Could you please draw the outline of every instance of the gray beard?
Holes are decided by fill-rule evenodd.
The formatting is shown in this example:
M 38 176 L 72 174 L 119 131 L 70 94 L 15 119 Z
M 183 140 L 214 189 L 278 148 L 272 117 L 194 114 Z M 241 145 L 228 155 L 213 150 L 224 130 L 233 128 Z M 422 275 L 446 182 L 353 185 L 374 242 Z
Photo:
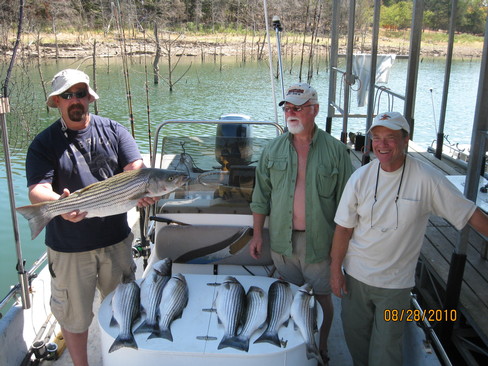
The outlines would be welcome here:
M 298 125 L 294 126 L 288 126 L 288 129 L 291 134 L 297 134 L 301 133 L 304 129 L 303 124 L 302 126 L 301 121 Z

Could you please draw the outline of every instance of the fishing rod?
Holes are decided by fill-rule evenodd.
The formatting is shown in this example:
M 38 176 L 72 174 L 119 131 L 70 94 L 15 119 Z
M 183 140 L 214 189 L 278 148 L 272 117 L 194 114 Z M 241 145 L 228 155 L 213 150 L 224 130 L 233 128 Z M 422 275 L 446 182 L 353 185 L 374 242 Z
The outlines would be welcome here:
M 282 100 L 284 100 L 285 96 L 285 91 L 283 77 L 282 53 L 281 50 L 281 39 L 280 34 L 283 30 L 283 29 L 279 16 L 273 16 L 272 23 L 276 33 L 277 48 L 278 60 L 280 78 L 281 84 L 282 96 Z
M 270 38 L 269 25 L 267 7 L 267 0 L 263 0 L 263 3 L 265 19 L 266 32 L 268 45 L 269 61 L 269 67 L 271 83 L 272 90 L 273 102 L 275 117 L 275 122 L 278 123 L 278 114 L 276 97 L 274 80 L 273 71 L 272 52 Z M 286 120 L 285 122 L 285 128 L 286 126 Z
M 116 13 L 116 17 L 115 17 L 119 31 L 120 36 L 121 48 L 121 54 L 122 58 L 123 70 L 125 85 L 128 107 L 131 130 L 132 135 L 135 139 L 135 131 L 133 110 L 132 101 L 129 72 L 128 71 L 128 66 L 126 44 L 126 40 L 124 28 L 122 22 L 122 18 L 120 4 L 117 0 Z
M 16 207 L 11 164 L 8 134 L 6 120 L 6 114 L 10 112 L 8 93 L 8 86 L 12 71 L 14 66 L 22 32 L 23 17 L 24 9 L 24 0 L 19 0 L 19 17 L 17 35 L 11 58 L 10 63 L 3 86 L 2 95 L 0 99 L 0 125 L 2 132 L 2 139 L 4 151 L 8 188 L 9 194 L 11 215 L 13 227 L 17 258 L 17 263 L 16 267 L 19 278 L 20 292 L 23 308 L 27 309 L 31 307 L 31 303 L 29 293 L 28 276 L 24 266 L 25 262 L 23 258 L 20 239 L 19 230 L 15 208 Z

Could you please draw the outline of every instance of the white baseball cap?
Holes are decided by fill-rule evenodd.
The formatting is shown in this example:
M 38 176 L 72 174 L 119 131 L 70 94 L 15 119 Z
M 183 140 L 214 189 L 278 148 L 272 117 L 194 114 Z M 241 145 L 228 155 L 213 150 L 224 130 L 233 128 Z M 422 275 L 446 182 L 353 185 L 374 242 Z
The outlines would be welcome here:
M 399 130 L 403 129 L 408 133 L 410 133 L 410 127 L 407 121 L 401 113 L 397 112 L 386 112 L 378 114 L 373 120 L 373 122 L 368 132 L 368 133 L 372 131 L 372 129 L 378 126 L 383 126 L 392 130 Z
M 89 104 L 100 98 L 91 88 L 89 84 L 90 80 L 88 75 L 83 72 L 79 70 L 73 69 L 66 69 L 57 73 L 54 77 L 51 82 L 52 89 L 52 93 L 48 96 L 47 103 L 48 107 L 57 108 L 57 104 L 52 97 L 63 93 L 74 85 L 80 83 L 84 83 L 87 85 L 89 96 Z
M 294 105 L 302 105 L 309 101 L 314 104 L 318 103 L 318 98 L 316 90 L 307 83 L 298 83 L 294 84 L 287 89 L 284 100 L 279 102 L 279 106 L 281 106 L 285 103 L 290 103 Z

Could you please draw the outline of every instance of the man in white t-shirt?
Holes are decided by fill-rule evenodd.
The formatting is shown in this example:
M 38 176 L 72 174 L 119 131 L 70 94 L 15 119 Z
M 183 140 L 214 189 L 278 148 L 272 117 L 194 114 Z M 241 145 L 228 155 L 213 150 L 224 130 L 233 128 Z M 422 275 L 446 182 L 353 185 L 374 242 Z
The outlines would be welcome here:
M 414 284 L 415 267 L 419 256 L 429 216 L 433 214 L 444 218 L 459 230 L 468 224 L 484 235 L 488 235 L 488 217 L 471 201 L 467 199 L 440 173 L 406 154 L 410 130 L 409 124 L 399 112 L 386 112 L 376 116 L 369 131 L 372 141 L 372 148 L 377 159 L 355 171 L 346 185 L 335 217 L 336 227 L 331 252 L 331 287 L 334 294 L 342 299 L 342 318 L 346 341 L 355 365 L 401 365 L 404 322 L 388 322 L 384 320 L 385 311 L 409 309 L 410 292 Z

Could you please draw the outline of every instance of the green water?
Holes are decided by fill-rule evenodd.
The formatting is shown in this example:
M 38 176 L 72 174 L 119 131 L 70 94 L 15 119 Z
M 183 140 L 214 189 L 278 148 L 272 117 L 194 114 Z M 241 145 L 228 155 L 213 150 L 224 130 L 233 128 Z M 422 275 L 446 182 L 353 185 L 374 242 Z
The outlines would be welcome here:
M 151 131 L 161 122 L 168 119 L 218 119 L 222 114 L 239 112 L 249 115 L 255 120 L 275 121 L 274 103 L 267 61 L 241 63 L 233 57 L 224 58 L 221 64 L 219 59 L 207 59 L 204 63 L 198 58 L 187 57 L 178 64 L 173 79 L 177 80 L 191 63 L 190 71 L 174 86 L 173 92 L 169 92 L 168 86 L 162 79 L 158 85 L 153 84 L 152 74 L 148 75 L 148 91 L 146 96 L 145 58 L 137 58 L 130 62 L 129 80 L 133 109 L 135 136 L 142 153 L 149 153 L 147 98 L 149 101 L 149 112 Z M 12 81 L 10 99 L 12 113 L 7 115 L 11 144 L 13 178 L 16 206 L 29 205 L 25 180 L 24 163 L 26 146 L 36 134 L 58 118 L 58 112 L 54 109 L 47 113 L 39 73 L 33 61 L 22 68 L 18 67 Z M 455 142 L 470 143 L 480 63 L 476 62 L 455 62 L 452 67 L 450 101 L 447 114 L 446 131 Z M 424 146 L 429 145 L 436 135 L 433 111 L 439 116 L 444 67 L 443 61 L 426 61 L 420 64 L 416 109 L 416 134 L 414 141 Z M 96 72 L 99 114 L 113 119 L 131 129 L 124 75 L 121 60 L 111 59 L 98 59 Z M 6 292 L 9 286 L 17 281 L 16 256 L 7 190 L 4 155 L 2 150 L 0 170 L 0 231 L 1 245 L 0 272 L 0 298 Z M 18 216 L 23 254 L 28 270 L 44 250 L 43 233 L 32 242 L 25 218 Z M 327 112 L 328 74 L 324 63 L 313 77 L 312 83 L 318 91 L 321 109 L 317 119 L 320 128 L 324 128 Z M 92 75 L 91 60 L 78 61 L 65 60 L 58 63 L 51 61 L 41 67 L 44 80 L 49 81 L 57 71 L 68 67 L 79 68 Z M 400 94 L 404 94 L 407 60 L 397 60 L 392 69 L 388 86 Z M 188 131 L 180 127 L 171 127 L 165 134 L 192 135 L 213 134 L 214 127 L 205 126 L 199 131 Z M 298 80 L 298 66 L 285 61 L 284 84 L 289 85 Z M 364 131 L 364 120 L 350 120 L 349 131 Z M 332 134 L 337 137 L 341 133 L 342 121 L 335 119 Z M 279 81 L 275 78 L 275 93 L 278 101 L 282 95 Z M 380 111 L 388 110 L 388 100 L 382 97 Z M 392 108 L 403 112 L 403 102 L 396 101 Z M 366 108 L 353 108 L 351 112 L 366 113 Z M 5 66 L 0 66 L 2 80 L 5 76 Z M 147 69 L 151 72 L 151 60 L 147 58 Z M 168 72 L 161 66 L 160 73 L 164 75 Z M 277 118 L 283 118 L 280 110 Z M 47 82 L 46 88 L 50 92 L 50 86 Z M 338 95 L 338 99 L 343 98 L 343 94 Z

